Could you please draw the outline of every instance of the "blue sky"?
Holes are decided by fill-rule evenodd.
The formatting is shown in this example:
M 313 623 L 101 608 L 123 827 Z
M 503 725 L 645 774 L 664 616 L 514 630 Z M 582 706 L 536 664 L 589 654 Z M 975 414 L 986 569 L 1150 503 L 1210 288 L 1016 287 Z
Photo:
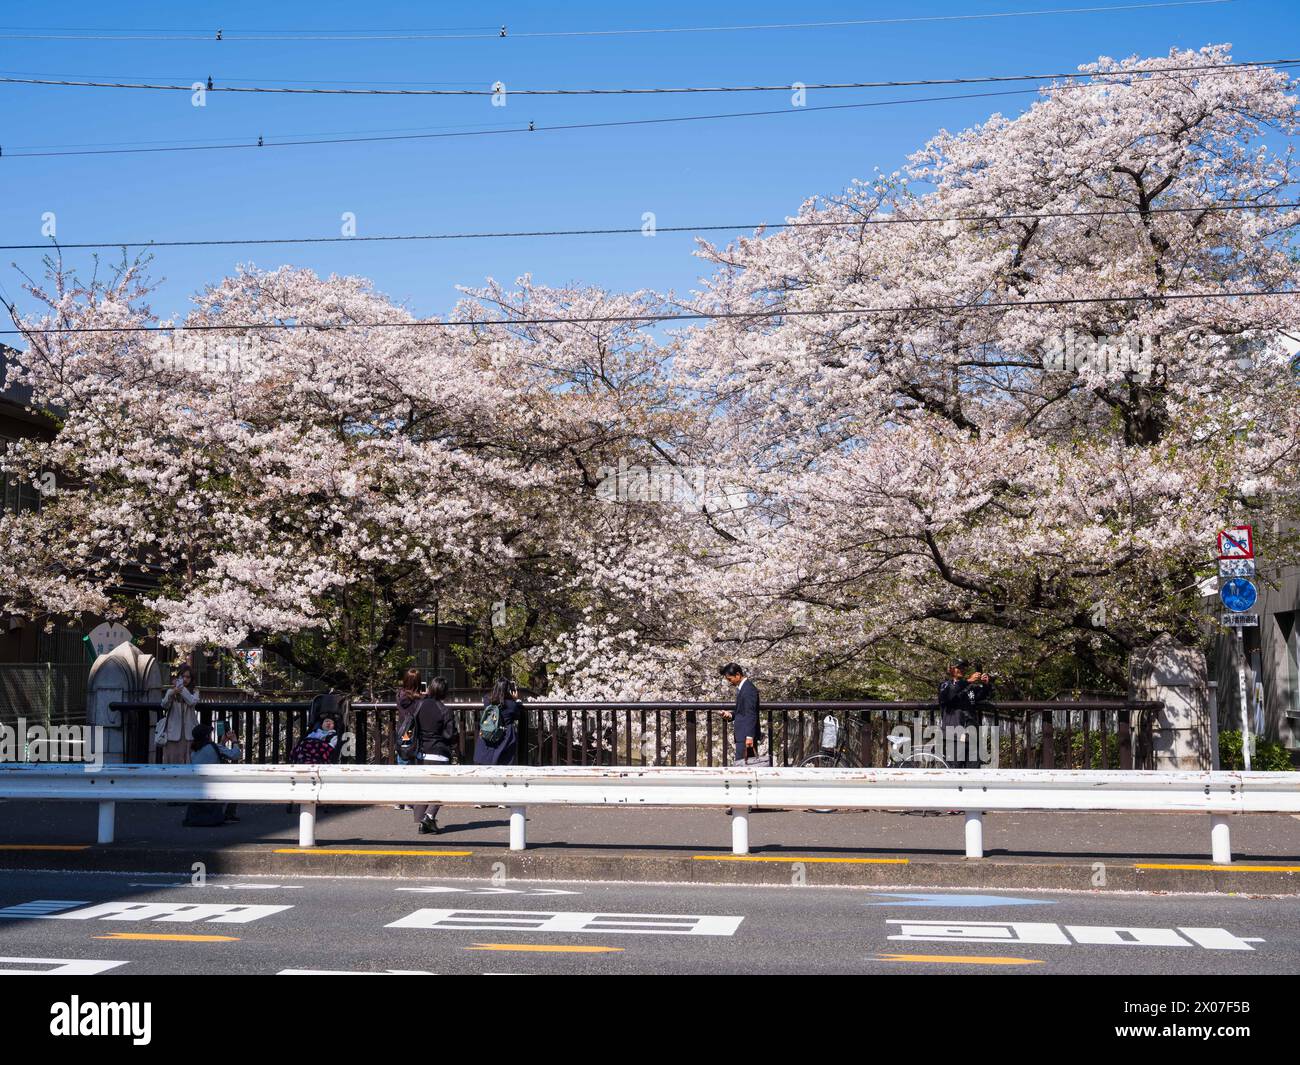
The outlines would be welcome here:
M 42 214 L 54 211 L 60 241 L 338 235 L 343 212 L 354 212 L 359 234 L 638 226 L 648 210 L 661 226 L 780 220 L 811 194 L 836 192 L 856 177 L 896 168 L 938 128 L 966 128 L 998 110 L 1015 114 L 1032 95 L 693 123 L 410 141 L 176 153 L 19 158 L 12 153 L 54 146 L 212 141 L 459 127 L 474 129 L 705 114 L 785 106 L 787 95 L 511 99 L 499 110 L 484 99 L 222 95 L 195 109 L 187 94 L 0 85 L 0 244 L 39 242 Z M 259 83 L 400 83 L 476 88 L 661 86 L 883 80 L 1070 70 L 1101 55 L 1151 54 L 1227 41 L 1241 60 L 1300 55 L 1296 0 L 1236 0 L 1224 4 L 1087 14 L 840 28 L 718 33 L 384 42 L 0 41 L 0 72 L 8 74 Z M 23 27 L 166 31 L 397 30 L 575 30 L 795 22 L 1112 6 L 1117 0 L 927 0 L 914 4 L 812 2 L 798 5 L 756 1 L 743 4 L 545 4 L 145 3 L 113 5 L 67 2 L 52 8 L 5 6 L 1 34 Z M 289 262 L 324 272 L 361 274 L 420 315 L 443 314 L 456 302 L 455 286 L 531 273 L 541 282 L 689 291 L 703 271 L 688 234 L 620 236 L 263 248 L 159 249 L 151 271 L 159 283 L 153 308 L 164 316 L 183 312 L 190 294 L 246 261 L 269 269 Z M 978 90 L 810 92 L 809 106 Z M 39 271 L 39 253 L 0 252 L 0 286 L 26 307 L 11 260 Z M 88 266 L 90 252 L 71 252 L 67 261 Z

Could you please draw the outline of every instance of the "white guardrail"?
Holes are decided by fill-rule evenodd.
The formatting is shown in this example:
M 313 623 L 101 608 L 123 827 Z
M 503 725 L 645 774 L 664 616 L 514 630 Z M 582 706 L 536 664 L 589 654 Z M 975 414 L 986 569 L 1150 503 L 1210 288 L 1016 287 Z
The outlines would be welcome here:
M 510 849 L 525 849 L 525 809 L 531 805 L 731 807 L 733 854 L 748 854 L 748 813 L 753 806 L 777 809 L 955 809 L 965 812 L 965 856 L 983 858 L 982 813 L 991 810 L 1053 810 L 1195 812 L 1210 815 L 1213 863 L 1231 863 L 1229 814 L 1252 812 L 1300 813 L 1300 773 L 1272 773 L 950 769 L 652 768 L 469 766 L 442 767 L 269 765 L 198 766 L 42 764 L 0 763 L 0 799 L 98 802 L 98 843 L 113 843 L 116 802 L 294 803 L 300 806 L 300 846 L 315 846 L 315 810 L 318 804 L 498 804 L 510 807 Z

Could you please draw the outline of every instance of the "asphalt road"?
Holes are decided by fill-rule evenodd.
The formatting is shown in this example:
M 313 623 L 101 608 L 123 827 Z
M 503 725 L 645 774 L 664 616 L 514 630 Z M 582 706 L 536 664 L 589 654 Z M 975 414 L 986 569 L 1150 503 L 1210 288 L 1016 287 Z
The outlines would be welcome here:
M 1293 974 L 1300 971 L 1300 903 L 1294 898 L 1193 895 L 929 892 L 906 896 L 863 889 L 829 888 L 295 877 L 291 879 L 209 877 L 200 885 L 169 875 L 6 871 L 0 875 L 0 972 L 92 971 L 97 964 L 108 974 L 278 974 L 292 971 L 423 972 L 442 974 L 858 974 Z

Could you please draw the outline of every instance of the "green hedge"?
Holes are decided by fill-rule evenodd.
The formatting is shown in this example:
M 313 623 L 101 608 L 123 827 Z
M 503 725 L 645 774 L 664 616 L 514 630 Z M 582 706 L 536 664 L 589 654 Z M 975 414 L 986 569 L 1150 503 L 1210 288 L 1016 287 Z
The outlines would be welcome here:
M 1252 755 L 1252 770 L 1263 771 L 1291 771 L 1295 769 L 1288 750 L 1279 743 L 1256 739 L 1254 751 Z M 1220 765 L 1223 770 L 1240 770 L 1244 768 L 1242 756 L 1241 731 L 1224 731 L 1219 734 Z

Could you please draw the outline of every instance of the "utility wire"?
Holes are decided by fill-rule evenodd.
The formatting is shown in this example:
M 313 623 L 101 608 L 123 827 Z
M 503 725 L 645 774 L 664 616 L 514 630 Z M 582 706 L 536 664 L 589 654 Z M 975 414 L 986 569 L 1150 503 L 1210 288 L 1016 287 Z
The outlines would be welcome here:
M 1170 0 L 1163 2 L 971 14 L 899 17 L 811 22 L 767 24 L 512 32 L 504 25 L 492 32 L 477 32 L 491 27 L 474 27 L 413 31 L 257 31 L 229 34 L 223 30 L 200 32 L 83 29 L 66 28 L 37 33 L 41 28 L 0 27 L 13 32 L 0 33 L 0 39 L 46 40 L 169 41 L 201 41 L 222 42 L 255 41 L 378 41 L 580 37 L 787 30 L 986 20 L 1066 14 L 1104 13 L 1225 4 L 1233 0 Z
M 525 126 L 483 129 L 459 132 L 339 137 L 274 141 L 261 137 L 252 141 L 167 147 L 5 152 L 0 145 L 0 158 L 19 158 L 135 154 L 273 148 L 319 145 L 421 140 L 516 134 L 544 133 L 589 129 L 669 124 L 860 109 L 923 103 L 965 100 L 1004 96 L 1037 94 L 1038 89 L 1017 89 L 832 105 L 820 105 L 799 108 L 787 107 L 766 110 L 685 116 L 544 125 L 530 122 Z
M 352 88 L 336 87 L 219 85 L 210 77 L 205 88 L 208 92 L 317 95 L 481 96 L 580 96 L 700 94 L 767 92 L 790 92 L 796 85 L 698 86 L 656 87 L 508 89 L 498 82 L 496 87 L 484 89 L 445 88 Z M 1280 58 L 1271 60 L 1197 64 L 1130 69 L 1062 72 L 950 78 L 824 83 L 800 83 L 797 87 L 806 90 L 829 90 L 922 87 L 1101 78 L 1136 78 L 1211 71 L 1222 74 L 1263 67 L 1287 67 L 1300 63 L 1299 58 Z M 80 80 L 3 76 L 0 83 L 33 85 L 194 92 L 196 83 L 182 84 Z
M 1300 209 L 1300 201 L 1256 204 L 1210 204 L 1176 207 L 1114 208 L 1073 211 L 1019 213 L 904 216 L 895 215 L 829 220 L 806 220 L 766 223 L 654 226 L 654 233 L 690 233 L 764 229 L 769 230 L 803 229 L 959 222 L 987 223 L 1144 215 L 1189 214 Z M 517 231 L 483 231 L 450 233 L 278 238 L 156 240 L 0 245 L 0 251 L 11 251 L 130 248 L 206 247 L 375 242 L 432 241 L 507 238 L 537 238 L 644 234 L 644 227 L 620 227 Z
M 785 318 L 811 316 L 935 312 L 957 312 L 1089 304 L 1200 299 L 1218 299 L 1284 296 L 1300 296 L 1300 289 L 1269 289 L 1202 293 L 1156 293 L 974 303 L 773 310 L 769 311 L 703 312 L 634 315 L 447 320 L 429 320 L 325 323 L 277 322 L 171 326 L 127 326 L 32 328 L 0 330 L 0 335 L 16 334 L 27 335 L 170 332 L 204 332 L 266 330 L 346 331 L 351 329 L 488 327 L 559 324 L 649 324 L 674 321 Z

